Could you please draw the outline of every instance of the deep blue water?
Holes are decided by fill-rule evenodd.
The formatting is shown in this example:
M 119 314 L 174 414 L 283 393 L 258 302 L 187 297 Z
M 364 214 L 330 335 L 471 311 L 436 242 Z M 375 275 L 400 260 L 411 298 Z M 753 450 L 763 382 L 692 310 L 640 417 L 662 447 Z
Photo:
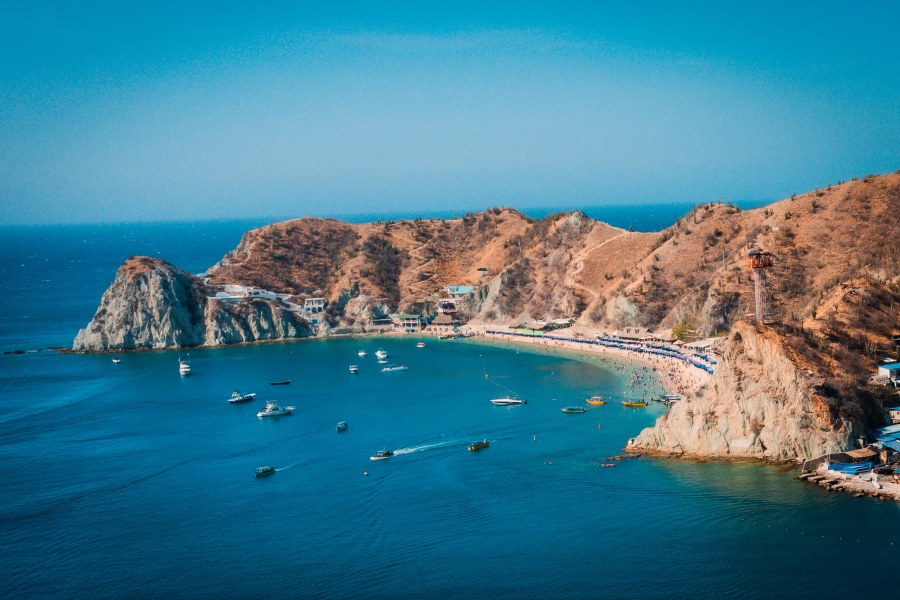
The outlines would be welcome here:
M 607 469 L 599 465 L 662 412 L 660 405 L 630 411 L 615 402 L 570 416 L 559 409 L 595 393 L 626 394 L 623 375 L 610 364 L 469 343 L 428 341 L 423 350 L 407 339 L 312 341 L 193 351 L 194 376 L 179 378 L 175 352 L 128 354 L 115 366 L 108 356 L 59 355 L 50 351 L 0 357 L 0 596 L 14 598 L 307 598 L 469 598 L 475 596 L 542 598 L 843 597 L 892 591 L 900 552 L 900 506 L 825 492 L 794 480 L 795 473 L 749 464 L 700 464 L 671 460 L 635 459 Z M 0 317 L 2 349 L 65 345 L 88 320 L 120 261 L 129 254 L 157 254 L 192 271 L 203 270 L 236 244 L 247 223 L 209 223 L 19 229 L 0 255 L 4 288 Z M 254 417 L 266 397 L 297 406 L 295 415 L 268 421 Z M 381 345 L 410 371 L 378 373 L 372 353 Z M 528 406 L 496 408 L 488 400 L 505 392 L 501 386 L 521 393 Z M 224 401 L 234 388 L 261 394 L 255 403 L 233 406 Z M 272 463 L 281 470 L 269 479 L 254 480 L 255 467 Z M 367 457 L 384 446 L 399 452 L 388 461 L 372 462 Z M 487 437 L 492 447 L 476 453 L 465 450 L 469 442 Z M 333 431 L 338 419 L 351 423 L 346 434 Z M 271 387 L 266 382 L 289 378 L 291 386 Z M 346 372 L 352 362 L 362 367 L 358 377 Z

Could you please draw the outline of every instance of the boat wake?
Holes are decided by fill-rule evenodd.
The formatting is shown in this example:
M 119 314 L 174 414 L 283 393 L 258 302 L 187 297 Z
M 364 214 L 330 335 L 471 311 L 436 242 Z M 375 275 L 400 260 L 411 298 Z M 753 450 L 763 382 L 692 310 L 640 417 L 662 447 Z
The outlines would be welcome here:
M 296 466 L 303 464 L 304 461 L 299 461 L 283 467 L 276 468 L 275 471 L 278 472 L 284 471 Z
M 459 439 L 461 440 L 454 440 L 430 444 L 398 449 L 393 451 L 395 455 L 402 455 L 415 453 L 435 449 L 453 446 L 466 445 L 471 441 Z

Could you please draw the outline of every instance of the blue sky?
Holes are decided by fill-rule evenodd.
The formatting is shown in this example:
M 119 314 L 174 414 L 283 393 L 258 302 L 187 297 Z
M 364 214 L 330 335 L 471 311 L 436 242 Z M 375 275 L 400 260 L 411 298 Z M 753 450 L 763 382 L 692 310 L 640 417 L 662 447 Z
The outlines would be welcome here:
M 348 3 L 177 3 L 131 7 L 124 3 L 59 2 L 0 4 L 0 223 L 99 222 L 209 218 L 324 216 L 482 209 L 496 204 L 521 208 L 723 200 L 773 200 L 841 179 L 900 169 L 900 8 L 896 2 L 698 3 L 600 2 L 552 4 Z

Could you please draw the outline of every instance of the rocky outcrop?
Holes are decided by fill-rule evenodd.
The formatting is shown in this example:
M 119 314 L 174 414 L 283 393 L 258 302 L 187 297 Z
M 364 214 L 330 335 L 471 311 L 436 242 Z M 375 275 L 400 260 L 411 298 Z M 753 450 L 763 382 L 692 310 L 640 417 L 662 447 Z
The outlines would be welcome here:
M 258 300 L 233 304 L 208 299 L 212 293 L 200 279 L 162 260 L 146 257 L 131 257 L 120 267 L 112 284 L 103 295 L 100 306 L 89 324 L 77 334 L 72 349 L 79 351 L 133 350 L 222 345 L 255 341 L 305 337 L 313 334 L 306 322 L 283 310 L 274 301 Z
M 802 372 L 792 361 L 780 338 L 772 330 L 758 330 L 752 325 L 739 321 L 728 340 L 724 357 L 710 381 L 696 396 L 687 398 L 677 404 L 652 427 L 645 429 L 629 444 L 632 449 L 669 454 L 724 458 L 754 458 L 776 461 L 804 459 L 853 447 L 853 441 L 861 432 L 857 422 L 836 417 L 830 409 L 828 401 L 817 391 L 816 384 L 821 382 Z

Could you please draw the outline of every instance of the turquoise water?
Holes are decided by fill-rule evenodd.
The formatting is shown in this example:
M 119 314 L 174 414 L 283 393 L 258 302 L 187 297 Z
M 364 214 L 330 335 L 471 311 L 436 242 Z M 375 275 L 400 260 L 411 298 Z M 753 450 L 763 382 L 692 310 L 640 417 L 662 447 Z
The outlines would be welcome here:
M 893 589 L 900 550 L 900 505 L 833 494 L 795 481 L 795 473 L 749 464 L 706 464 L 639 458 L 601 467 L 627 440 L 661 414 L 662 406 L 627 410 L 616 402 L 571 416 L 559 410 L 592 394 L 627 395 L 626 377 L 608 364 L 465 342 L 427 340 L 425 349 L 415 348 L 415 338 L 313 341 L 191 351 L 195 375 L 181 379 L 174 352 L 128 354 L 115 366 L 108 356 L 77 356 L 43 352 L 0 357 L 0 596 L 14 598 L 259 598 L 458 598 L 480 596 L 539 598 L 839 597 Z M 46 267 L 17 271 L 24 284 L 40 289 L 42 278 L 67 282 L 72 306 L 88 305 L 88 281 L 112 278 L 95 264 L 131 245 L 154 245 L 145 239 L 101 242 L 87 258 L 72 250 Z M 1 316 L 5 346 L 39 347 L 67 340 L 91 315 L 39 312 L 66 298 L 43 297 L 22 305 L 28 327 L 6 312 Z M 154 231 L 202 269 L 221 255 L 216 245 L 233 244 L 227 231 L 208 231 L 203 253 L 160 225 Z M 257 419 L 263 398 L 297 406 L 294 415 L 277 419 Z M 409 371 L 381 374 L 372 354 L 380 345 Z M 530 401 L 526 406 L 503 408 L 488 403 L 509 388 Z M 235 388 L 260 394 L 256 402 L 232 406 L 225 400 Z M 273 477 L 256 481 L 253 470 L 267 463 L 280 469 Z M 398 452 L 390 460 L 373 462 L 367 457 L 385 446 Z M 53 250 L 53 239 L 29 246 L 30 256 Z M 469 453 L 467 443 L 487 437 L 491 448 Z M 348 420 L 350 431 L 337 435 L 334 424 Z M 268 381 L 292 379 L 291 386 L 270 387 Z M 360 364 L 358 376 L 348 374 L 349 364 Z M 18 306 L 7 296 L 5 310 Z

